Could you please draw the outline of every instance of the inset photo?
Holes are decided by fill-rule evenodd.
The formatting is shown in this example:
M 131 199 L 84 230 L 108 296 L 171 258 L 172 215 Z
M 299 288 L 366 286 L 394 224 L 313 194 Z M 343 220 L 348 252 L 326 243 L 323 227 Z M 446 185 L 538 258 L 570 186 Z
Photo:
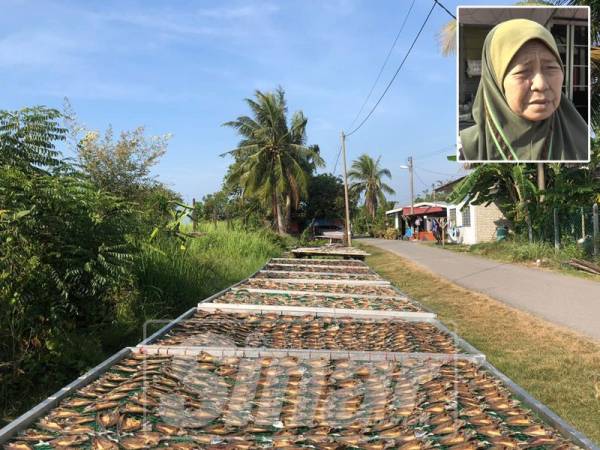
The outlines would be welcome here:
M 583 163 L 590 161 L 590 11 L 588 6 L 537 7 L 502 7 L 460 6 L 457 15 L 457 73 L 458 132 L 457 161 L 478 163 L 489 162 L 558 162 Z

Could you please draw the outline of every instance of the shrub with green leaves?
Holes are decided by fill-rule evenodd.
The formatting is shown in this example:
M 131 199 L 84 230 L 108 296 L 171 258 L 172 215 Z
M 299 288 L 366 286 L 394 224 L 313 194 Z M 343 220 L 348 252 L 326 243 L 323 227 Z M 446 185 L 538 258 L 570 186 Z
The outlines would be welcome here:
M 70 368 L 78 370 L 87 365 L 102 351 L 98 332 L 113 320 L 115 307 L 114 299 L 119 297 L 118 292 L 133 286 L 130 270 L 135 251 L 129 243 L 128 235 L 135 230 L 135 213 L 125 201 L 97 189 L 95 185 L 76 174 L 64 164 L 55 150 L 55 141 L 64 138 L 64 130 L 57 125 L 58 116 L 54 111 L 43 108 L 32 108 L 16 112 L 0 114 L 0 305 L 0 405 L 9 401 L 9 395 L 28 389 L 43 389 L 40 376 L 52 367 L 61 366 L 64 376 Z M 69 378 L 53 380 L 61 384 Z

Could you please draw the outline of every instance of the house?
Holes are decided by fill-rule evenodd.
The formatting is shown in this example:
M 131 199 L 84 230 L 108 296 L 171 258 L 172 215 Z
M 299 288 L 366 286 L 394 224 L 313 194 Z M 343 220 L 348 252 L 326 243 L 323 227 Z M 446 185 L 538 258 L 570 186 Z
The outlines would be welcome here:
M 499 23 L 510 19 L 523 18 L 535 21 L 548 28 L 556 40 L 565 68 L 565 77 L 562 91 L 573 103 L 583 118 L 588 121 L 588 94 L 589 89 L 588 78 L 589 63 L 588 44 L 588 7 L 550 8 L 542 7 L 534 8 L 521 6 L 514 8 L 501 7 L 497 8 L 459 8 L 458 68 L 459 86 L 458 98 L 459 108 L 459 130 L 473 125 L 471 110 L 481 75 L 481 56 L 484 40 L 490 30 Z
M 476 205 L 463 203 L 457 204 L 448 204 L 446 208 L 447 216 L 447 235 L 449 241 L 469 245 L 485 242 L 492 242 L 496 240 L 497 232 L 497 228 L 510 228 L 510 223 L 495 203 Z M 440 186 L 435 189 L 436 193 L 450 193 L 458 183 L 465 178 L 462 177 L 453 181 Z
M 447 204 L 442 202 L 420 202 L 413 205 L 401 206 L 385 212 L 388 217 L 393 217 L 394 223 L 394 228 L 398 230 L 400 236 L 405 236 L 408 228 L 412 228 L 414 238 L 420 240 L 427 240 L 431 241 L 435 240 L 432 230 L 434 219 L 447 218 Z

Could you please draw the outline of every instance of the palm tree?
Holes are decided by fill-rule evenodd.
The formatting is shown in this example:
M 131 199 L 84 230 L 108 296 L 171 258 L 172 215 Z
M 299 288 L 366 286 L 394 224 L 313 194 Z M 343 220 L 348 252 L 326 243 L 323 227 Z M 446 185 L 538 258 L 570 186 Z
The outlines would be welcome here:
M 242 138 L 237 148 L 227 153 L 235 157 L 235 161 L 227 175 L 226 184 L 239 186 L 243 197 L 255 198 L 271 208 L 278 233 L 285 234 L 287 227 L 283 216 L 289 216 L 286 210 L 292 206 L 297 207 L 301 199 L 307 195 L 307 187 L 311 168 L 325 165 L 318 152 L 318 146 L 306 146 L 306 130 L 307 120 L 301 111 L 294 113 L 288 126 L 287 117 L 287 107 L 283 89 L 279 88 L 274 92 L 255 91 L 255 99 L 245 99 L 252 112 L 253 117 L 241 116 L 233 121 L 227 122 L 223 125 L 235 128 Z
M 374 220 L 378 205 L 385 204 L 385 193 L 392 194 L 396 192 L 381 180 L 384 176 L 391 179 L 391 174 L 389 170 L 381 167 L 380 162 L 381 156 L 376 161 L 367 154 L 363 154 L 356 160 L 352 164 L 351 169 L 348 175 L 352 183 L 350 187 L 351 193 L 355 194 L 359 196 L 364 194 L 365 206 L 370 215 Z

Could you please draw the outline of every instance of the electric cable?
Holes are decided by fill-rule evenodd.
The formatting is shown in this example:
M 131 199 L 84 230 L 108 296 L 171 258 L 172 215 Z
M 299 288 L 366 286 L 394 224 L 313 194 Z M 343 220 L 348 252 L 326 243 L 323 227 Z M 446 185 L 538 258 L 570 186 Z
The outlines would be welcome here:
M 415 0 L 412 1 L 399 30 L 395 37 L 391 47 L 389 50 L 385 59 L 374 82 L 373 83 L 369 92 L 358 112 L 352 122 L 348 128 L 352 128 L 361 114 L 364 109 L 374 90 L 387 64 L 392 53 L 409 17 L 415 2 Z
M 364 125 L 374 112 L 391 87 L 397 76 L 411 52 L 418 39 L 429 19 L 437 3 L 435 0 L 434 0 L 433 4 L 412 43 L 402 61 L 381 95 L 366 117 L 362 120 L 360 124 L 350 132 L 346 133 L 346 137 L 350 136 L 356 132 Z

